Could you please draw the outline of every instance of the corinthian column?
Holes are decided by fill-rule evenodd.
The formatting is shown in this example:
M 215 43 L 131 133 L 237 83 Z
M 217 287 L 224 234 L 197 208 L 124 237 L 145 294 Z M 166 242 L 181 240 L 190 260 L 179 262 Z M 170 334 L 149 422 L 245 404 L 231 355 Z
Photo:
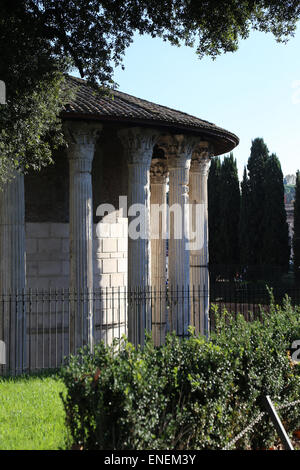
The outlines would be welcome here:
M 4 307 L 1 312 L 3 316 L 0 320 L 0 340 L 5 340 L 7 355 L 7 366 L 13 371 L 20 373 L 25 368 L 26 330 L 26 318 L 22 300 L 22 294 L 25 287 L 25 209 L 24 186 L 24 176 L 20 173 L 16 173 L 14 179 L 6 184 L 0 194 L 0 294 L 6 302 L 3 303 Z
M 159 345 L 164 343 L 166 328 L 166 243 L 167 219 L 166 192 L 167 170 L 166 160 L 156 158 L 152 160 L 150 171 L 151 207 L 151 280 L 153 292 L 152 313 L 152 335 L 155 345 Z
M 100 124 L 81 122 L 68 123 L 64 126 L 69 142 L 68 151 L 70 174 L 69 204 L 70 216 L 70 287 L 77 300 L 74 304 L 71 314 L 71 353 L 84 344 L 88 344 L 93 348 L 93 314 L 90 299 L 90 293 L 93 288 L 93 246 L 92 223 L 93 218 L 92 197 L 92 185 L 91 172 L 95 146 L 99 133 L 102 128 Z
M 158 133 L 156 130 L 140 128 L 132 128 L 122 129 L 118 134 L 124 148 L 128 164 L 128 219 L 129 224 L 128 229 L 128 289 L 130 294 L 133 295 L 133 305 L 129 306 L 128 321 L 128 339 L 135 344 L 143 344 L 144 338 L 145 330 L 151 331 L 151 311 L 149 299 L 146 295 L 151 284 L 150 251 L 150 182 L 149 173 L 153 150 Z
M 169 328 L 176 331 L 178 336 L 186 336 L 188 333 L 188 327 L 190 323 L 189 273 L 190 269 L 189 264 L 189 251 L 188 247 L 189 229 L 188 190 L 190 162 L 193 149 L 197 141 L 194 137 L 179 135 L 163 137 L 158 145 L 164 148 L 168 163 L 169 177 L 169 252 L 168 260 L 169 270 L 169 291 L 171 299 L 171 305 L 169 321 Z
M 201 142 L 197 147 L 193 154 L 191 162 L 189 190 L 191 208 L 190 227 L 191 240 L 190 261 L 191 302 L 192 306 L 192 323 L 195 327 L 196 333 L 209 334 L 209 272 L 208 263 L 209 259 L 208 246 L 208 211 L 207 182 L 212 153 L 211 145 L 207 142 Z

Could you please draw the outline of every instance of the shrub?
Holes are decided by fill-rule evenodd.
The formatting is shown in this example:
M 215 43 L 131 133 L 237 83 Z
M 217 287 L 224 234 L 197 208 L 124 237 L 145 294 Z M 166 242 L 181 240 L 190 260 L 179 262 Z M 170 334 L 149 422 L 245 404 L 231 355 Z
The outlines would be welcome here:
M 300 309 L 291 307 L 289 299 L 286 298 L 282 309 L 271 301 L 270 312 L 261 311 L 261 320 L 247 322 L 241 314 L 234 317 L 225 311 L 217 315 L 216 328 L 210 339 L 215 344 L 226 350 L 235 371 L 234 384 L 237 389 L 234 407 L 237 415 L 232 429 L 234 434 L 246 427 L 249 422 L 263 410 L 262 403 L 263 396 L 270 395 L 274 403 L 284 403 L 300 399 L 300 365 L 293 364 L 290 358 L 290 351 L 293 341 L 300 338 Z M 255 432 L 247 436 L 238 443 L 240 447 L 264 448 L 274 441 L 275 431 L 269 419 L 265 417 L 255 428 Z M 283 417 L 286 421 L 286 425 L 294 427 L 300 424 L 300 406 L 284 410 Z
M 246 322 L 241 315 L 235 318 L 225 311 L 217 315 L 216 328 L 209 341 L 202 337 L 193 335 L 185 339 L 179 339 L 173 334 L 169 335 L 164 346 L 155 348 L 149 336 L 143 348 L 135 348 L 124 337 L 117 348 L 117 341 L 110 347 L 98 344 L 93 355 L 86 348 L 70 358 L 69 365 L 63 370 L 63 376 L 68 392 L 64 400 L 68 426 L 75 443 L 86 449 L 133 449 L 137 450 L 182 449 L 189 450 L 222 448 L 250 422 L 261 410 L 261 398 L 268 393 L 274 401 L 286 402 L 300 398 L 299 385 L 299 366 L 291 363 L 288 352 L 294 339 L 300 338 L 300 325 L 299 310 L 293 310 L 287 300 L 283 310 L 273 305 L 269 314 L 262 314 L 262 321 Z M 238 441 L 238 447 L 263 448 L 269 446 L 276 436 L 272 425 L 265 419 L 255 427 L 255 432 Z M 299 412 L 294 408 L 285 413 L 285 419 L 293 426 L 299 423 Z

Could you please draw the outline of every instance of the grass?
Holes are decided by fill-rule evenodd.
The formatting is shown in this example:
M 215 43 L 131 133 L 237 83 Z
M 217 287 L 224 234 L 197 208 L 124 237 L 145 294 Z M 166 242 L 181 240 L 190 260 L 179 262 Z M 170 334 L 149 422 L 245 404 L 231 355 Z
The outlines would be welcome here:
M 67 449 L 70 441 L 65 424 L 65 415 L 60 394 L 66 392 L 65 386 L 59 376 L 53 375 L 23 376 L 15 378 L 0 378 L 0 450 L 52 450 Z

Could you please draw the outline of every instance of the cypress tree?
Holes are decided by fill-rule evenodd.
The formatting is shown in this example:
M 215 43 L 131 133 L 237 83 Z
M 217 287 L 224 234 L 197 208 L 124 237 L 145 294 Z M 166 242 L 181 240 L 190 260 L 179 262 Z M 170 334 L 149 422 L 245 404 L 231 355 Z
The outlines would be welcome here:
M 248 219 L 248 236 L 249 262 L 248 264 L 256 267 L 264 265 L 265 260 L 263 248 L 263 243 L 265 228 L 264 215 L 265 217 L 265 198 L 266 184 L 265 186 L 266 165 L 269 155 L 268 149 L 262 138 L 257 138 L 252 141 L 251 151 L 247 166 L 249 181 L 249 196 Z
M 279 272 L 288 270 L 290 253 L 289 240 L 289 236 L 287 220 L 284 202 L 284 192 L 283 175 L 279 160 L 274 153 L 268 159 L 265 166 L 265 189 L 264 220 L 264 234 L 262 246 L 263 250 L 262 259 L 265 265 L 279 268 Z
M 232 153 L 228 156 L 225 156 L 221 166 L 220 177 L 220 231 L 221 253 L 221 264 L 228 267 L 227 272 L 231 274 L 235 274 L 237 265 L 239 264 L 239 230 L 240 208 L 240 189 L 238 175 L 237 165 Z
M 293 248 L 293 255 L 294 273 L 296 281 L 299 282 L 300 280 L 300 172 L 297 170 L 296 179 L 295 195 L 294 206 L 294 225 Z
M 209 261 L 211 268 L 211 274 L 212 280 L 216 274 L 215 271 L 216 265 L 220 265 L 221 255 L 220 230 L 220 182 L 221 162 L 219 157 L 212 158 L 208 179 L 208 215 L 209 237 Z
M 288 227 L 284 202 L 284 193 L 283 176 L 279 160 L 275 154 L 270 155 L 267 147 L 262 138 L 257 138 L 252 141 L 251 151 L 247 166 L 248 173 L 245 168 L 242 185 L 240 232 L 241 263 L 247 267 L 250 279 L 259 275 L 263 279 L 270 276 L 274 277 L 275 272 L 279 274 L 288 269 L 290 249 L 289 244 Z M 274 266 L 279 269 L 275 271 Z
M 244 167 L 243 179 L 241 183 L 241 199 L 240 212 L 239 235 L 239 242 L 240 262 L 242 266 L 246 267 L 251 263 L 250 250 L 250 241 L 248 227 L 249 222 L 250 204 L 250 185 L 246 167 Z

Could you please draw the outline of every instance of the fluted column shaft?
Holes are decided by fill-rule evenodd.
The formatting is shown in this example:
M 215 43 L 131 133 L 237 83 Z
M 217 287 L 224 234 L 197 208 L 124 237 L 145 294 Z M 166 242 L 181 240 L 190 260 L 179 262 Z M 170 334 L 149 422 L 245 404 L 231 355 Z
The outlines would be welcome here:
M 93 313 L 89 297 L 93 286 L 93 233 L 92 229 L 93 217 L 92 192 L 92 183 L 91 172 L 96 142 L 102 125 L 75 122 L 66 124 L 66 130 L 69 141 L 68 153 L 69 161 L 69 200 L 70 222 L 70 287 L 77 299 L 72 312 L 71 323 L 71 352 L 84 344 L 88 344 L 92 349 L 94 336 L 93 327 Z
M 11 308 L 8 308 L 9 301 L 6 303 L 3 312 L 4 318 L 0 320 L 0 339 L 5 341 L 6 345 L 8 363 L 7 366 L 21 373 L 26 366 L 25 348 L 26 330 L 26 316 L 21 295 L 26 285 L 25 260 L 25 210 L 24 177 L 22 173 L 17 173 L 12 181 L 9 182 L 5 185 L 0 194 L 0 294 L 3 295 L 11 294 L 10 304 Z M 9 335 L 8 332 L 9 327 L 13 334 Z
M 136 128 L 121 129 L 118 134 L 123 146 L 126 156 L 128 164 L 128 237 L 128 287 L 129 293 L 133 295 L 133 305 L 129 308 L 128 319 L 128 339 L 135 344 L 143 344 L 144 338 L 145 330 L 151 330 L 151 311 L 150 304 L 147 299 L 143 303 L 135 296 L 142 295 L 146 297 L 146 293 L 151 284 L 150 249 L 150 176 L 149 174 L 153 150 L 158 133 L 154 130 L 150 129 Z M 139 221 L 136 225 L 135 221 Z
M 166 205 L 167 183 L 167 165 L 162 159 L 156 159 L 152 161 L 150 172 L 151 204 L 151 282 L 153 291 L 152 314 L 152 335 L 155 345 L 163 344 L 166 331 L 166 241 L 167 209 Z
M 208 143 L 202 142 L 194 153 L 191 161 L 189 191 L 190 193 L 191 215 L 190 219 L 191 227 L 190 233 L 195 233 L 194 247 L 190 252 L 190 272 L 192 316 L 192 323 L 195 327 L 197 333 L 208 334 L 209 330 L 209 271 L 208 264 L 209 260 L 208 243 L 208 207 L 207 184 L 209 169 L 211 161 L 211 148 Z
M 169 270 L 169 290 L 171 298 L 171 308 L 169 322 L 169 328 L 176 331 L 178 336 L 186 336 L 188 333 L 188 327 L 190 324 L 190 303 L 189 292 L 190 276 L 188 240 L 189 234 L 189 210 L 188 206 L 189 200 L 188 194 L 189 172 L 191 157 L 193 149 L 197 141 L 192 137 L 180 135 L 176 135 L 167 137 L 161 140 L 161 145 L 164 149 L 168 160 L 169 180 L 169 209 L 170 213 L 169 222 L 169 254 L 168 258 Z
M 78 291 L 84 289 L 93 287 L 92 242 L 92 198 L 91 169 L 93 152 L 93 148 L 91 145 L 89 149 L 85 148 L 84 152 L 87 159 L 76 158 L 74 154 L 70 160 L 70 242 L 71 249 L 70 256 L 70 263 L 71 267 L 70 276 L 70 286 Z
M 150 221 L 150 204 L 149 167 L 148 163 L 142 162 L 128 163 L 128 183 L 129 181 L 128 190 L 129 224 L 133 221 L 135 215 L 139 216 L 139 212 L 135 212 L 134 205 L 140 204 L 144 209 L 144 213 L 140 214 L 140 226 L 136 228 L 133 224 L 128 230 L 137 228 L 140 233 L 140 237 L 134 239 L 129 232 L 128 249 L 128 286 L 135 288 L 142 288 L 150 286 L 150 239 L 149 235 Z

